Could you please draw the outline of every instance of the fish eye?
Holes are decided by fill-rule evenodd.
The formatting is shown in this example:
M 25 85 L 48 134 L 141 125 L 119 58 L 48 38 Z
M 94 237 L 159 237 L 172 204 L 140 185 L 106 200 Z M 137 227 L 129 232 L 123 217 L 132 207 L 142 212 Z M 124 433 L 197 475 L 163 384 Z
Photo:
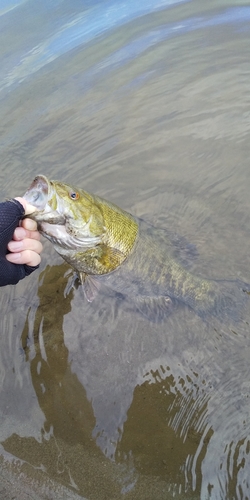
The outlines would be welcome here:
M 77 192 L 71 192 L 70 194 L 70 198 L 73 200 L 75 200 L 79 199 L 79 193 Z

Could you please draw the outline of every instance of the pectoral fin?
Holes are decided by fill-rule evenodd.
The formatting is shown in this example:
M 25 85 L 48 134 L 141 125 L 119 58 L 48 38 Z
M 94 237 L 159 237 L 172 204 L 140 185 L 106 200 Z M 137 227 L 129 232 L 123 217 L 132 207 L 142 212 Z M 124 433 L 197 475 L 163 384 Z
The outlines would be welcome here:
M 100 284 L 94 276 L 88 275 L 84 273 L 78 273 L 74 272 L 72 276 L 71 275 L 69 279 L 66 287 L 64 291 L 64 295 L 65 297 L 69 294 L 73 287 L 77 289 L 80 285 L 84 294 L 84 296 L 88 302 L 92 302 L 95 298 L 98 293 L 100 288 Z
M 71 291 L 71 290 L 75 288 L 75 284 L 77 280 L 78 282 L 78 274 L 75 272 L 69 276 L 67 284 L 64 291 L 64 297 L 66 298 L 69 294 Z
M 96 280 L 94 276 L 88 275 L 84 273 L 80 273 L 79 277 L 81 284 L 83 288 L 84 295 L 88 302 L 92 302 L 95 298 L 98 293 L 100 288 L 100 284 L 97 279 Z

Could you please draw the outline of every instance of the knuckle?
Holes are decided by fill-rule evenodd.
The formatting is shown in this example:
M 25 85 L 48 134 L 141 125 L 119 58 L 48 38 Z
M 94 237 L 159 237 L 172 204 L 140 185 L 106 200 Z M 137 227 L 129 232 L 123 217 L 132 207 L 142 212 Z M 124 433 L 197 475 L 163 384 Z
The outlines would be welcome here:
M 34 233 L 37 229 L 37 224 L 34 220 L 27 218 L 22 221 L 22 226 L 26 229 L 30 231 L 34 231 Z

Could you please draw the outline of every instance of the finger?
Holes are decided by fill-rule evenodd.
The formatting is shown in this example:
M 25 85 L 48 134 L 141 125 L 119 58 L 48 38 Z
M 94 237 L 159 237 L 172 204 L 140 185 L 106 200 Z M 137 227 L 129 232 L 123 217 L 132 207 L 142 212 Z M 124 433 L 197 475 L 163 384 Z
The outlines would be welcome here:
M 14 241 L 15 240 L 17 241 L 19 240 L 23 240 L 26 236 L 27 238 L 27 233 L 25 229 L 21 227 L 17 227 L 14 232 L 12 237 Z
M 16 197 L 15 199 L 20 202 L 23 206 L 25 211 L 25 215 L 28 215 L 36 211 L 37 209 L 36 207 L 28 203 L 25 199 L 20 197 Z
M 36 230 L 28 230 L 23 228 L 25 227 L 17 227 L 14 232 L 13 236 L 13 240 L 18 241 L 26 239 L 24 238 L 29 239 L 40 240 L 40 233 Z
M 13 240 L 8 243 L 8 247 L 7 247 L 9 251 L 14 253 L 21 252 L 28 250 L 31 250 L 37 253 L 41 253 L 43 247 L 40 241 L 32 238 L 24 238 L 24 239 L 16 241 Z
M 30 231 L 34 231 L 37 230 L 37 225 L 36 221 L 33 220 L 29 218 L 22 220 L 21 227 L 22 227 Z
M 17 264 L 25 264 L 33 267 L 38 265 L 41 261 L 41 257 L 38 253 L 31 250 L 24 250 L 23 252 L 17 253 L 11 253 L 6 255 L 6 259 L 10 262 Z

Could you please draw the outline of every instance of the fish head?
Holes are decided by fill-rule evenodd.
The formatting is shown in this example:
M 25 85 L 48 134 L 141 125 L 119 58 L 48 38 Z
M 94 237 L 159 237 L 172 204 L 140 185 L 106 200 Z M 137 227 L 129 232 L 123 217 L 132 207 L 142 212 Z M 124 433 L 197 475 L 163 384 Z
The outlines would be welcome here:
M 49 180 L 43 175 L 37 175 L 23 197 L 27 201 L 38 209 L 28 217 L 35 219 L 38 224 L 38 228 L 41 233 L 55 244 L 63 247 L 75 249 L 84 247 L 91 248 L 101 242 L 105 231 L 105 227 L 102 213 L 98 205 L 94 201 L 93 196 L 81 189 L 76 188 L 68 184 L 53 180 Z

